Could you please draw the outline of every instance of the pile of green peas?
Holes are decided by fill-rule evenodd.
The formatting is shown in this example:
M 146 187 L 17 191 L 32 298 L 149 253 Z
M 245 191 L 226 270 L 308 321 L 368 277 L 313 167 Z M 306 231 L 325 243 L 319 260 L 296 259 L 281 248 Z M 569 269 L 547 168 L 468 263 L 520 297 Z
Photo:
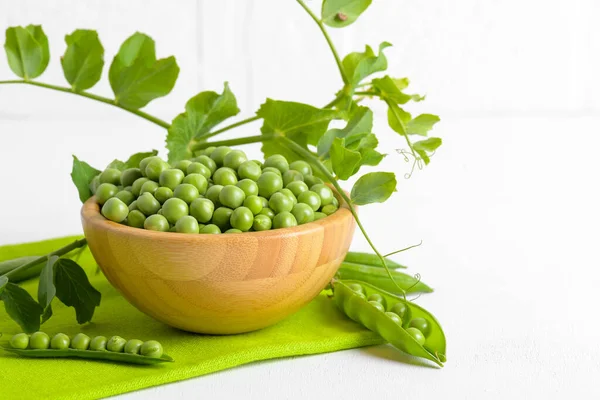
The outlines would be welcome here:
M 141 161 L 138 168 L 132 168 L 122 171 L 109 167 L 91 181 L 90 188 L 101 208 L 102 215 L 107 219 L 133 227 L 166 232 L 214 234 L 269 230 L 297 226 L 318 220 L 338 211 L 339 202 L 332 191 L 320 178 L 313 176 L 311 166 L 306 162 L 301 160 L 290 162 L 282 155 L 272 155 L 263 162 L 248 159 L 243 151 L 223 146 L 204 149 L 193 159 L 179 161 L 171 165 L 157 156 L 147 157 Z
M 136 339 L 126 340 L 119 336 L 113 336 L 109 338 L 102 336 L 97 336 L 92 338 L 82 333 L 78 333 L 72 338 L 63 333 L 58 333 L 51 337 L 46 332 L 36 332 L 30 335 L 24 333 L 20 333 L 12 336 L 9 342 L 13 349 L 24 350 L 63 350 L 70 349 L 86 351 L 107 351 L 117 353 L 123 353 L 135 355 L 139 355 L 152 358 L 161 358 L 163 354 L 163 349 L 161 344 L 155 340 L 143 341 Z

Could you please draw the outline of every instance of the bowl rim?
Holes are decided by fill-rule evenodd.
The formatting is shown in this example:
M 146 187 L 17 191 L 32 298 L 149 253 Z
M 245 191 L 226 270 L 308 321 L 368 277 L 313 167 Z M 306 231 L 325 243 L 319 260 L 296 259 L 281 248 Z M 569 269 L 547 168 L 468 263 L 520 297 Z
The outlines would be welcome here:
M 228 240 L 225 238 L 238 238 L 242 235 L 248 238 L 271 238 L 292 235 L 315 233 L 322 230 L 324 226 L 338 222 L 353 217 L 353 216 L 348 206 L 334 188 L 334 194 L 340 202 L 340 206 L 338 210 L 332 214 L 319 220 L 293 227 L 248 232 L 221 234 L 193 234 L 174 232 L 165 232 L 155 231 L 132 227 L 106 219 L 100 212 L 100 206 L 96 201 L 95 195 L 91 197 L 82 205 L 80 215 L 83 222 L 97 230 L 111 231 L 111 232 L 138 236 L 158 240 L 182 238 L 202 241 L 211 240 Z

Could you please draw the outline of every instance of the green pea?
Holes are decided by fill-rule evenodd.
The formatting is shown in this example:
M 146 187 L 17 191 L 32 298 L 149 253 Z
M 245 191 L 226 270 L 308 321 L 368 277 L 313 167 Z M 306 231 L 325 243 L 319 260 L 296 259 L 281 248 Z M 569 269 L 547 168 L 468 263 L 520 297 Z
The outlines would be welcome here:
M 299 225 L 315 221 L 314 220 L 314 212 L 310 206 L 303 203 L 299 203 L 293 206 L 292 213 L 296 219 Z
M 107 350 L 113 352 L 123 352 L 125 346 L 127 342 L 125 339 L 119 336 L 112 336 L 108 341 L 106 347 Z
M 127 222 L 128 226 L 129 226 L 137 228 L 142 228 L 144 227 L 144 223 L 146 219 L 145 215 L 140 211 L 138 210 L 134 210 L 130 211 L 127 217 Z
M 187 169 L 190 164 L 192 164 L 192 161 L 188 160 L 180 160 L 175 163 L 173 167 L 178 169 L 185 173 L 187 173 Z
M 325 206 L 331 204 L 333 201 L 334 196 L 332 191 L 329 187 L 324 184 L 316 184 L 311 187 L 310 190 L 318 194 L 321 199 L 321 206 Z
M 248 231 L 252 228 L 254 219 L 253 213 L 249 208 L 241 206 L 235 209 L 231 215 L 230 220 L 230 225 L 234 228 L 244 232 Z
M 293 170 L 289 170 L 282 174 L 283 183 L 284 187 L 286 187 L 291 183 L 295 181 L 303 181 L 304 177 L 303 176 L 300 172 Z
M 282 178 L 283 177 L 281 171 L 278 169 L 274 167 L 267 167 L 262 169 L 262 174 L 267 173 L 265 172 L 270 172 L 274 173 L 280 177 Z
M 160 174 L 159 180 L 159 184 L 164 187 L 167 187 L 173 190 L 181 183 L 183 182 L 185 176 L 182 170 L 175 168 L 167 169 L 163 170 Z
M 327 215 L 321 212 L 314 212 L 314 221 L 316 221 L 324 218 L 328 216 Z
M 198 198 L 200 194 L 198 190 L 193 184 L 183 183 L 179 185 L 174 189 L 174 198 L 178 198 L 184 200 L 189 205 L 194 199 Z
M 205 223 L 210 221 L 213 215 L 214 209 L 215 207 L 213 202 L 207 198 L 196 198 L 191 204 L 189 208 L 189 212 L 198 222 Z
M 114 196 L 119 199 L 128 206 L 135 200 L 135 197 L 132 192 L 124 190 L 121 190 Z
M 289 212 L 293 210 L 294 205 L 292 200 L 285 194 L 278 192 L 273 194 L 269 200 L 269 207 L 277 214 L 284 212 Z
M 198 162 L 193 162 L 195 163 L 190 164 L 187 169 L 187 174 L 189 175 L 193 175 L 197 174 L 202 176 L 208 181 L 212 174 L 210 168 L 203 164 Z M 183 181 L 186 183 L 189 183 L 187 182 Z
M 71 339 L 70 347 L 77 350 L 86 350 L 89 348 L 90 342 L 91 341 L 90 337 L 82 333 L 79 333 L 74 336 L 72 340 Z
M 162 171 L 170 168 L 168 164 L 161 159 L 157 158 L 150 161 L 147 165 L 145 169 L 145 175 L 151 180 L 158 182 Z
M 283 212 L 276 214 L 274 218 L 273 219 L 273 226 L 275 229 L 291 227 L 297 226 L 297 222 L 294 216 L 294 215 L 287 211 L 283 211 Z
M 258 214 L 262 211 L 263 207 L 263 203 L 260 197 L 259 197 L 255 195 L 250 195 L 245 198 L 245 199 L 243 203 L 244 207 L 246 207 L 251 210 L 254 216 Z
M 262 161 L 258 160 L 251 160 L 251 162 L 253 162 L 262 169 L 263 168 L 263 164 Z
M 258 195 L 258 186 L 256 182 L 250 179 L 241 179 L 236 185 L 236 186 L 243 190 L 245 194 L 245 196 Z
M 146 193 L 150 193 L 154 195 L 154 194 L 159 187 L 158 183 L 157 183 L 153 181 L 146 181 L 142 186 L 140 190 L 140 195 Z
M 259 214 L 254 217 L 253 226 L 252 226 L 255 231 L 263 231 L 270 230 L 272 226 L 272 220 L 268 216 L 261 214 Z
M 125 187 L 128 186 L 132 186 L 134 182 L 138 179 L 142 177 L 141 169 L 137 168 L 128 168 L 130 169 L 125 169 L 121 174 L 120 180 L 120 184 Z
M 102 351 L 106 350 L 107 342 L 107 338 L 103 336 L 95 336 L 90 342 L 90 344 L 89 349 L 93 351 Z
M 163 350 L 162 345 L 158 342 L 154 340 L 150 340 L 143 343 L 141 347 L 140 351 L 143 356 L 154 358 L 160 358 L 163 354 Z
M 229 185 L 235 185 L 238 181 L 236 173 L 233 169 L 226 167 L 221 167 L 215 171 L 212 178 L 214 183 L 220 185 L 224 186 Z
M 225 207 L 220 207 L 215 210 L 213 214 L 212 223 L 216 225 L 220 228 L 220 231 L 224 231 L 230 228 L 230 221 L 233 210 L 229 208 Z
M 425 337 L 422 332 L 418 329 L 413 327 L 410 327 L 405 330 L 421 345 L 424 345 L 426 340 Z
M 332 205 L 336 207 L 336 209 L 339 208 L 339 200 L 334 196 L 333 198 Z
M 267 207 L 265 207 L 260 211 L 259 215 L 264 215 L 268 217 L 268 218 L 272 220 L 275 216 L 275 214 L 273 210 Z
M 261 167 L 252 161 L 245 161 L 238 167 L 237 171 L 240 179 L 250 179 L 256 182 L 260 176 L 262 172 Z
M 203 151 L 205 155 L 209 156 L 216 148 L 215 146 L 210 146 L 206 148 Z
M 272 172 L 263 172 L 257 182 L 259 190 L 259 195 L 269 199 L 273 194 L 277 192 L 283 188 L 283 183 L 282 178 L 278 175 Z
M 282 174 L 286 172 L 289 168 L 289 165 L 287 160 L 284 156 L 277 154 L 269 156 L 266 159 L 263 166 L 268 167 L 273 167 L 278 169 Z
M 269 202 L 268 199 L 262 196 L 258 196 L 262 203 L 263 208 L 265 208 L 269 206 Z
M 430 336 L 432 327 L 428 320 L 424 318 L 415 318 L 410 321 L 409 326 L 410 327 L 415 328 L 421 331 L 425 338 L 429 337 Z
M 189 211 L 188 204 L 183 200 L 177 197 L 173 197 L 165 202 L 162 207 L 162 215 L 167 219 L 170 224 L 174 224 L 181 218 L 188 215 Z
M 381 303 L 384 307 L 384 309 L 387 305 L 386 299 L 380 294 L 378 293 L 374 293 L 370 295 L 369 295 L 367 299 L 369 301 L 375 301 Z
M 204 234 L 220 234 L 221 232 L 220 228 L 217 225 L 213 224 L 208 224 L 201 228 L 199 233 Z
M 406 316 L 408 309 L 407 305 L 401 302 L 398 302 L 391 307 L 390 312 L 392 312 L 398 315 L 404 320 L 405 316 Z
M 173 197 L 173 192 L 170 188 L 166 187 L 160 187 L 154 192 L 154 197 L 162 204 L 168 200 L 169 199 Z
M 303 203 L 308 205 L 316 212 L 321 206 L 321 199 L 318 194 L 312 191 L 306 191 L 300 193 L 297 198 L 299 203 Z
M 114 185 L 120 185 L 121 183 L 121 173 L 122 172 L 117 169 L 112 168 L 108 168 L 102 172 L 99 177 L 100 184 L 105 183 L 110 183 Z
M 312 175 L 312 169 L 310 165 L 305 161 L 301 160 L 291 162 L 288 169 L 293 170 L 300 172 L 303 176 L 308 176 Z
M 282 189 L 278 192 L 284 194 L 291 200 L 294 205 L 297 204 L 297 199 L 293 193 L 289 189 L 285 188 Z
M 207 190 L 205 197 L 213 202 L 214 205 L 216 206 L 220 204 L 219 201 L 220 193 L 224 186 L 220 185 L 211 185 Z
M 233 233 L 244 233 L 240 230 L 235 228 L 231 228 L 227 230 L 224 233 L 228 234 Z
M 385 310 L 384 306 L 380 303 L 376 301 L 368 301 L 369 305 L 370 304 L 379 310 L 379 311 L 384 312 L 385 312 Z
M 183 233 L 199 233 L 199 225 L 197 220 L 193 216 L 184 216 L 177 220 L 176 225 L 175 223 L 176 232 Z
M 211 172 L 211 175 L 216 171 L 217 167 L 217 165 L 213 159 L 212 159 L 207 155 L 203 155 L 193 159 L 192 161 L 201 163 L 202 164 L 209 168 Z
M 10 344 L 12 348 L 19 349 L 25 349 L 29 346 L 30 340 L 30 336 L 25 333 L 20 333 L 11 337 L 10 341 L 9 339 L 9 344 Z
M 163 216 L 158 214 L 154 214 L 147 217 L 144 223 L 144 228 L 148 230 L 167 232 L 170 229 L 168 220 Z
M 133 354 L 140 354 L 141 348 L 144 342 L 138 339 L 132 339 L 128 341 L 127 342 L 124 347 L 124 353 Z
M 70 343 L 70 339 L 67 335 L 62 333 L 58 333 L 52 337 L 50 344 L 50 347 L 53 349 L 60 350 L 64 350 L 68 348 L 69 348 Z
M 100 184 L 99 179 L 99 175 L 96 175 L 91 181 L 89 185 L 89 188 L 93 195 L 94 193 L 94 196 L 96 192 L 98 187 Z
M 299 181 L 294 181 L 287 185 L 286 188 L 292 192 L 295 197 L 298 197 L 300 194 L 309 190 L 308 186 L 302 181 L 297 180 Z
M 145 177 L 140 178 L 136 179 L 132 185 L 132 192 L 136 197 L 140 195 L 142 186 L 147 182 L 149 181 L 149 179 Z
M 97 203 L 102 206 L 106 201 L 114 196 L 119 192 L 116 186 L 110 183 L 103 183 L 98 186 L 95 194 Z
M 33 333 L 29 339 L 29 347 L 32 349 L 44 350 L 49 348 L 50 344 L 50 338 L 46 333 L 37 331 L 39 332 L 37 332 Z
M 226 146 L 220 146 L 211 152 L 210 157 L 215 162 L 217 166 L 223 166 L 224 159 L 227 154 L 232 151 L 232 149 Z
M 323 206 L 320 211 L 326 215 L 330 215 L 337 211 L 338 208 L 333 205 L 334 204 L 330 204 L 325 206 Z
M 129 211 L 140 210 L 137 207 L 137 200 L 134 200 L 128 207 Z
M 317 184 L 321 184 L 325 183 L 319 178 L 315 176 L 309 175 L 305 175 L 304 177 L 304 181 L 307 185 L 310 188 L 315 185 Z
M 124 221 L 127 217 L 129 212 L 128 206 L 122 201 L 118 198 L 114 197 L 107 200 L 100 211 L 104 217 L 112 221 L 121 223 L 120 222 Z
M 396 314 L 392 312 L 385 312 L 384 314 L 394 321 L 396 323 L 401 326 L 402 326 L 402 321 L 401 317 Z
M 223 159 L 223 165 L 226 167 L 231 168 L 236 171 L 237 171 L 241 164 L 247 161 L 247 156 L 243 151 L 239 150 L 233 150 L 227 153 Z
M 360 284 L 355 283 L 351 283 L 347 285 L 351 290 L 357 293 L 362 293 L 360 294 L 366 295 L 366 291 L 365 290 Z
M 197 188 L 200 195 L 205 195 L 208 187 L 208 182 L 207 178 L 203 175 L 198 173 L 193 173 L 188 175 L 183 179 L 183 183 L 187 184 L 191 184 Z
M 156 160 L 163 161 L 160 157 L 156 156 L 150 156 L 145 158 L 140 161 L 139 168 L 142 173 L 143 176 L 146 176 L 146 172 L 145 171 L 147 166 L 151 161 Z
M 223 205 L 232 209 L 239 207 L 243 204 L 246 195 L 242 189 L 236 186 L 232 185 L 224 186 L 219 195 L 219 203 Z
M 146 215 L 149 216 L 157 213 L 161 206 L 161 205 L 151 193 L 147 192 L 139 196 L 136 201 L 138 209 Z

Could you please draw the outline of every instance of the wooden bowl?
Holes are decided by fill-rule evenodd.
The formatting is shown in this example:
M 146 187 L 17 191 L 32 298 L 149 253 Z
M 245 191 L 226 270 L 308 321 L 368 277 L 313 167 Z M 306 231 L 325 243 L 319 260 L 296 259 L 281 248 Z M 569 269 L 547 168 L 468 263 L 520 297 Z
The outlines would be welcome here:
M 81 215 L 84 232 L 93 255 L 106 277 L 132 305 L 148 315 L 171 326 L 188 331 L 211 334 L 230 334 L 252 331 L 269 326 L 291 315 L 318 295 L 333 277 L 348 251 L 355 228 L 355 221 L 347 207 L 342 207 L 332 215 L 314 222 L 291 228 L 237 234 L 201 235 L 149 231 L 130 227 L 107 220 L 100 213 L 95 198 L 91 198 L 82 206 Z

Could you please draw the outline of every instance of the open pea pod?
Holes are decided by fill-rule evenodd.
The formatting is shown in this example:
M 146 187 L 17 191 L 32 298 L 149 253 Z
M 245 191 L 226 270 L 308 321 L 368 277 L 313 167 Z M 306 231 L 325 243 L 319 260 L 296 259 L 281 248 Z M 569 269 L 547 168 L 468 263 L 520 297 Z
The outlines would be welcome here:
M 113 361 L 133 364 L 148 365 L 174 361 L 169 355 L 163 355 L 159 358 L 148 357 L 136 354 L 111 352 L 106 350 L 102 351 L 67 349 L 62 350 L 50 349 L 17 349 L 9 347 L 0 347 L 2 350 L 22 356 L 36 358 L 76 358 Z
M 340 267 L 337 274 L 340 279 L 345 280 L 358 280 L 370 283 L 378 287 L 393 293 L 398 293 L 398 287 L 391 280 L 386 270 L 378 266 L 372 266 L 347 262 L 343 262 Z M 396 270 L 391 270 L 390 273 L 393 277 L 395 282 L 408 293 L 420 293 L 418 292 L 428 293 L 433 292 L 433 289 L 421 281 L 410 275 Z
M 333 282 L 334 298 L 336 304 L 348 317 L 364 326 L 372 331 L 377 333 L 395 347 L 408 354 L 430 360 L 441 367 L 446 360 L 446 342 L 444 333 L 438 321 L 427 311 L 413 303 L 402 298 L 377 288 L 365 282 L 354 280 L 338 281 Z M 411 318 L 426 318 L 431 324 L 431 332 L 424 345 L 419 344 L 403 327 L 368 302 L 365 298 L 346 285 L 353 283 L 361 285 L 365 291 L 367 297 L 376 293 L 381 295 L 386 301 L 388 310 L 395 304 L 401 302 L 408 306 Z M 410 318 L 406 318 L 404 325 L 408 324 Z
M 383 268 L 382 262 L 376 254 L 361 252 L 348 252 L 344 260 L 346 262 L 357 264 L 360 264 L 368 266 Z M 386 264 L 389 269 L 408 268 L 392 260 L 386 258 Z

